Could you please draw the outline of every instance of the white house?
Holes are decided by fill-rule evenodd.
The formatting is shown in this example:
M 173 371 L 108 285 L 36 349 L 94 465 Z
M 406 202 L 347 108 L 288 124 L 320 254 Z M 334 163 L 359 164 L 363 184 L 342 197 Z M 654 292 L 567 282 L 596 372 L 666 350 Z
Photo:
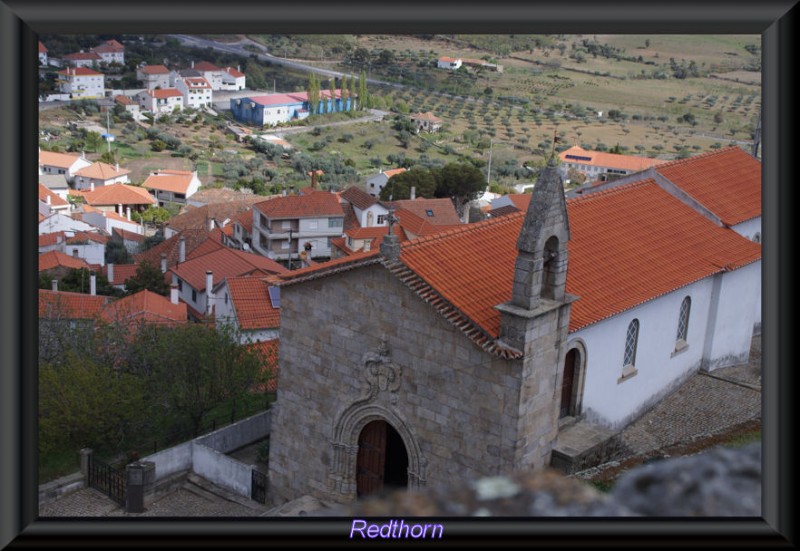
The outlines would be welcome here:
M 114 100 L 116 104 L 121 106 L 126 111 L 135 115 L 136 115 L 140 112 L 140 108 L 138 104 L 131 97 L 124 95 L 120 94 L 115 96 Z
M 39 200 L 43 204 L 48 208 L 44 209 L 47 215 L 57 212 L 68 214 L 70 209 L 70 206 L 67 200 L 58 195 L 41 183 L 40 182 L 38 190 Z
M 87 160 L 84 153 L 79 154 L 59 153 L 39 150 L 39 171 L 41 175 L 64 175 L 68 182 L 72 182 L 77 172 L 92 165 L 91 161 Z
M 204 61 L 196 63 L 192 60 L 191 65 L 191 69 L 199 72 L 210 84 L 213 90 L 222 90 L 223 76 L 224 71 L 222 69 L 211 63 Z
M 367 179 L 365 185 L 365 191 L 374 197 L 378 197 L 381 191 L 391 177 L 406 171 L 405 167 L 384 171 L 381 169 L 379 173 Z
M 40 221 L 38 227 L 38 235 L 60 232 L 68 232 L 85 231 L 89 232 L 97 230 L 97 226 L 86 220 L 83 221 L 75 219 L 62 213 L 54 213 Z
M 101 266 L 105 264 L 105 258 L 106 244 L 109 238 L 96 232 L 75 232 L 70 235 L 70 232 L 66 232 L 66 241 L 64 250 L 65 254 L 82 259 L 88 264 Z
M 146 65 L 137 68 L 136 76 L 138 80 L 142 81 L 144 85 L 147 89 L 153 89 L 160 88 L 165 89 L 171 87 L 170 71 L 165 65 Z
M 84 222 L 91 224 L 94 228 L 98 228 L 109 234 L 115 229 L 119 229 L 138 234 L 144 235 L 144 230 L 143 226 L 122 215 L 112 211 L 103 211 L 89 207 L 84 207 L 84 211 L 82 217 Z
M 184 107 L 189 107 L 197 109 L 206 106 L 211 107 L 213 100 L 211 84 L 205 78 L 199 77 L 180 77 L 175 80 L 175 88 L 183 95 Z
M 228 325 L 238 332 L 241 344 L 261 342 L 277 339 L 280 319 L 280 297 L 279 288 L 269 284 L 268 278 L 255 276 L 229 277 L 215 286 L 213 291 L 216 298 L 215 311 L 215 319 L 218 326 Z
M 102 61 L 102 59 L 98 54 L 91 52 L 86 52 L 82 51 L 64 55 L 63 60 L 70 66 L 74 67 L 97 68 Z
M 221 81 L 221 90 L 244 90 L 246 87 L 246 75 L 240 71 L 240 67 L 235 68 L 229 67 L 222 68 Z
M 85 67 L 70 67 L 57 72 L 58 76 L 57 81 L 61 92 L 69 95 L 71 99 L 88 99 L 104 97 L 104 74 Z
M 278 197 L 255 204 L 253 208 L 252 248 L 260 254 L 272 259 L 285 259 L 299 260 L 300 251 L 307 251 L 311 258 L 331 257 L 331 239 L 340 237 L 343 233 L 344 213 L 335 194 L 323 191 L 314 191 L 307 194 Z
M 126 184 L 130 181 L 128 177 L 130 170 L 120 168 L 118 163 L 113 166 L 98 161 L 87 167 L 81 169 L 76 172 L 73 181 L 75 190 L 93 190 L 95 187 L 108 186 L 115 184 Z
M 99 56 L 103 63 L 116 63 L 122 65 L 125 63 L 125 48 L 121 43 L 114 39 L 106 40 L 103 44 L 89 50 Z
M 163 207 L 167 203 L 173 203 L 185 205 L 188 197 L 190 197 L 197 192 L 202 184 L 197 175 L 197 171 L 158 170 L 151 173 L 151 175 L 142 183 L 142 187 L 148 190 L 151 195 L 158 201 L 158 205 Z
M 454 70 L 460 68 L 462 64 L 462 60 L 457 58 L 453 58 L 444 56 L 438 59 L 437 63 L 437 67 L 440 68 Z
M 48 56 L 47 54 L 48 50 L 40 40 L 38 43 L 38 53 L 40 66 L 46 66 L 48 62 Z
M 372 195 L 355 186 L 351 186 L 345 190 L 340 194 L 340 198 L 351 204 L 360 226 L 362 228 L 387 225 L 388 208 L 383 205 Z
M 176 111 L 181 111 L 183 108 L 183 94 L 178 90 L 174 88 L 168 88 L 164 89 L 151 89 L 140 92 L 135 96 L 139 104 L 141 110 L 150 112 L 156 115 L 163 114 L 170 114 Z
M 578 146 L 574 146 L 560 153 L 562 175 L 566 177 L 569 170 L 572 169 L 586 176 L 589 181 L 605 179 L 612 177 L 618 177 L 638 172 L 664 163 L 667 161 L 652 158 L 617 154 L 586 150 Z

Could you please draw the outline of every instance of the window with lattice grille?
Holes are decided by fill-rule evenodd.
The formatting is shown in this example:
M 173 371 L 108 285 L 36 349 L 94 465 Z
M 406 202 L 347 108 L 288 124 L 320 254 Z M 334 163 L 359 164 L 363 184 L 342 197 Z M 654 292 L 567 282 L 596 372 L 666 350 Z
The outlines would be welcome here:
M 682 302 L 680 309 L 677 333 L 677 341 L 687 341 L 689 320 L 691 305 L 691 299 L 687 295 Z
M 637 344 L 638 343 L 639 323 L 638 319 L 634 319 L 629 325 L 627 332 L 626 338 L 624 359 L 623 366 L 631 366 L 635 365 Z

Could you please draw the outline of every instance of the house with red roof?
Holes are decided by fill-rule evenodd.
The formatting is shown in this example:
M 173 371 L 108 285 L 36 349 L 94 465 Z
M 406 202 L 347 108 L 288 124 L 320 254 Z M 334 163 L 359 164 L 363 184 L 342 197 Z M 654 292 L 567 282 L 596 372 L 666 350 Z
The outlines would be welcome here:
M 47 207 L 47 215 L 58 212 L 68 214 L 70 208 L 69 203 L 44 185 L 40 183 L 38 191 L 39 198 L 39 202 Z
M 94 191 L 94 187 L 109 186 L 115 184 L 125 184 L 129 183 L 129 178 L 130 170 L 122 168 L 118 164 L 112 165 L 98 161 L 75 172 L 73 182 L 75 190 L 85 190 Z
M 75 216 L 80 216 L 83 222 L 91 225 L 95 230 L 99 229 L 110 235 L 116 229 L 122 229 L 134 233 L 144 234 L 144 229 L 142 225 L 132 220 L 130 208 L 126 208 L 124 216 L 113 210 L 103 210 L 84 204 L 81 208 L 81 214 L 75 213 Z M 119 211 L 119 205 L 116 210 Z
M 215 285 L 213 292 L 217 298 L 215 306 L 215 320 L 218 326 L 229 326 L 237 335 L 241 343 L 255 343 L 277 339 L 280 322 L 280 289 L 272 284 L 269 277 L 247 276 L 245 277 L 229 277 Z
M 85 52 L 82 50 L 78 52 L 64 55 L 62 59 L 70 66 L 75 67 L 97 68 L 102 61 L 101 56 L 93 52 Z
M 177 88 L 157 88 L 141 91 L 135 97 L 141 110 L 150 112 L 157 116 L 163 114 L 170 114 L 174 112 L 183 110 L 184 102 L 183 95 Z
M 379 173 L 367 179 L 365 185 L 365 191 L 374 197 L 378 197 L 381 191 L 387 184 L 389 179 L 393 176 L 406 171 L 406 168 L 397 168 L 384 171 L 383 169 L 380 169 Z
M 84 204 L 104 212 L 116 212 L 120 215 L 129 215 L 130 211 L 141 212 L 151 205 L 155 205 L 156 201 L 143 187 L 117 183 L 94 188 L 93 178 L 90 182 L 89 191 L 72 191 L 70 194 L 82 200 Z
M 221 81 L 220 90 L 233 90 L 237 91 L 246 89 L 246 75 L 241 71 L 241 67 L 237 66 L 235 69 L 232 67 L 226 67 L 221 70 Z
M 429 111 L 424 113 L 415 113 L 409 116 L 409 117 L 415 125 L 416 129 L 416 133 L 423 132 L 431 133 L 439 131 L 444 121 L 440 118 L 435 116 L 432 112 Z
M 311 258 L 329 258 L 331 254 L 331 239 L 341 237 L 343 232 L 344 214 L 336 194 L 324 191 L 314 191 L 308 194 L 280 196 L 253 205 L 252 248 L 257 253 L 272 259 L 289 260 L 299 258 L 299 252 L 304 249 Z
M 355 216 L 360 227 L 386 226 L 389 211 L 388 207 L 379 202 L 377 198 L 373 195 L 356 186 L 351 186 L 340 193 L 340 200 L 351 205 Z
M 108 303 L 103 309 L 99 317 L 103 321 L 110 324 L 120 324 L 133 330 L 144 324 L 150 325 L 155 324 L 169 326 L 184 324 L 188 321 L 186 304 L 179 301 L 177 290 L 173 288 L 172 297 L 168 298 L 145 289 L 134 294 Z
M 78 154 L 62 153 L 39 150 L 39 175 L 64 175 L 68 183 L 72 182 L 77 172 L 92 165 L 91 161 L 87 160 L 84 153 Z
M 462 64 L 462 60 L 458 58 L 454 58 L 446 56 L 441 56 L 437 61 L 437 68 L 441 68 L 445 69 L 454 70 L 460 68 Z
M 256 126 L 273 126 L 295 120 L 301 120 L 308 117 L 313 108 L 310 104 L 307 92 L 293 92 L 289 93 L 236 98 L 230 100 L 231 113 L 236 120 Z M 330 90 L 321 90 L 316 111 L 318 113 L 325 113 L 352 110 L 354 103 L 354 96 L 342 97 L 341 89 L 335 89 L 332 97 Z
M 101 266 L 105 264 L 105 259 L 106 245 L 110 238 L 97 232 L 80 232 L 65 232 L 65 239 L 64 252 L 73 257 L 82 259 L 88 264 Z
M 615 154 L 586 150 L 578 146 L 573 146 L 558 154 L 562 164 L 562 169 L 565 177 L 571 168 L 586 176 L 589 181 L 613 179 L 629 174 L 639 172 L 666 162 L 662 160 L 636 156 Z
M 568 200 L 554 158 L 539 177 L 526 210 L 399 243 L 397 236 L 385 236 L 378 248 L 278 276 L 281 298 L 279 405 L 270 437 L 270 486 L 276 503 L 308 494 L 320 499 L 344 502 L 380 491 L 384 485 L 418 488 L 452 480 L 453 473 L 472 479 L 518 469 L 545 469 L 554 459 L 562 465 L 585 459 L 561 443 L 559 436 L 577 427 L 602 429 L 610 438 L 697 372 L 743 363 L 748 359 L 760 289 L 761 246 L 707 218 L 649 178 Z M 366 442 L 377 452 L 374 458 L 360 452 Z
M 287 270 L 279 264 L 263 256 L 236 250 L 226 247 L 220 243 L 209 240 L 195 249 L 185 262 L 180 262 L 167 270 L 172 277 L 172 283 L 177 285 L 180 297 L 188 306 L 190 316 L 198 322 L 214 315 L 215 307 L 221 303 L 224 304 L 224 297 L 217 296 L 214 292 L 214 284 L 231 277 L 254 275 L 262 276 L 282 273 Z
M 48 53 L 47 55 L 48 50 L 40 40 L 38 43 L 38 50 L 39 62 L 40 66 L 46 66 L 48 63 Z
M 172 203 L 184 206 L 189 198 L 200 189 L 202 183 L 198 177 L 197 171 L 158 170 L 152 172 L 142 184 L 142 188 L 148 191 L 161 208 L 167 203 Z
M 56 212 L 43 218 L 38 225 L 38 235 L 60 232 L 91 231 L 97 231 L 98 227 L 94 226 L 92 223 L 74 218 L 68 214 Z
M 193 108 L 197 109 L 205 107 L 211 107 L 213 103 L 213 93 L 211 84 L 204 77 L 182 77 L 175 79 L 174 86 L 183 96 L 184 108 Z
M 171 87 L 170 71 L 165 65 L 145 65 L 137 68 L 136 75 L 137 80 L 141 81 L 145 87 L 150 90 L 158 88 L 165 89 Z
M 107 64 L 116 63 L 122 65 L 125 63 L 125 46 L 118 41 L 110 38 L 100 45 L 89 50 L 100 57 L 102 62 Z
M 96 70 L 85 67 L 68 67 L 65 69 L 57 72 L 57 83 L 61 92 L 69 95 L 70 99 L 90 99 L 104 97 L 105 93 L 104 79 L 104 75 Z

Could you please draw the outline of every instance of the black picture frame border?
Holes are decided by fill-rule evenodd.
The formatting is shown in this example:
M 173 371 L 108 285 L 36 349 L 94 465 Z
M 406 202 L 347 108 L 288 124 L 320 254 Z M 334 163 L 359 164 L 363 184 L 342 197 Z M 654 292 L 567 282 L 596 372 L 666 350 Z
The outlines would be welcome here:
M 5 253 L 0 268 L 2 294 L 0 344 L 0 546 L 140 547 L 150 544 L 205 548 L 303 544 L 333 546 L 348 546 L 349 520 L 290 519 L 102 520 L 37 519 L 36 434 L 36 341 L 35 216 L 25 214 L 35 212 L 36 126 L 36 35 L 51 33 L 235 33 L 248 32 L 314 33 L 468 32 L 539 33 L 699 33 L 762 34 L 763 68 L 763 302 L 763 519 L 583 519 L 440 519 L 446 528 L 443 544 L 466 546 L 506 545 L 638 547 L 651 544 L 750 547 L 787 544 L 794 541 L 793 456 L 792 433 L 794 377 L 789 345 L 794 324 L 788 307 L 794 294 L 791 274 L 794 194 L 790 172 L 795 116 L 793 76 L 797 9 L 794 1 L 716 3 L 709 0 L 644 3 L 625 1 L 596 3 L 585 0 L 570 3 L 510 2 L 483 4 L 405 2 L 384 7 L 361 1 L 338 4 L 316 0 L 293 4 L 270 5 L 238 0 L 224 3 L 156 2 L 149 0 L 121 5 L 86 0 L 75 2 L 0 0 L 0 61 L 7 77 L 0 79 L 0 182 L 2 189 L 0 235 Z

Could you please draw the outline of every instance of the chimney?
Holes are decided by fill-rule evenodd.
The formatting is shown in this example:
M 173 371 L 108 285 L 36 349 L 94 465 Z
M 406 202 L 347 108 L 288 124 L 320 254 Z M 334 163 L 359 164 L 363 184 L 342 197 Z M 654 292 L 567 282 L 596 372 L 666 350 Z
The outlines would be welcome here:
M 85 155 L 85 151 L 82 150 L 81 155 L 81 159 L 86 159 Z
M 95 189 L 95 188 L 93 180 L 90 180 L 90 190 L 92 193 Z
M 178 288 L 177 284 L 173 283 L 172 283 L 170 287 L 170 302 L 173 304 L 178 304 L 179 301 L 178 298 L 179 297 Z
M 206 270 L 206 314 L 209 315 L 211 314 L 213 294 L 212 290 L 213 286 L 213 274 L 211 270 Z
M 125 215 L 124 214 L 124 211 L 122 203 L 117 205 L 118 210 L 117 213 L 121 216 Z
M 241 72 L 241 68 L 240 65 L 237 64 L 237 72 Z
M 51 205 L 51 198 L 49 194 L 46 197 L 46 203 L 47 205 Z
M 415 200 L 416 196 L 416 190 L 415 186 L 411 186 L 410 193 L 410 198 L 411 200 Z
M 167 269 L 167 262 L 166 253 L 161 253 L 161 271 L 162 273 L 166 273 Z
M 90 295 L 95 296 L 96 294 L 96 276 L 94 271 L 93 271 L 91 272 L 90 273 Z
M 287 196 L 287 191 L 284 187 L 282 190 L 282 196 Z
M 194 68 L 195 63 L 192 59 L 191 64 L 191 68 Z
M 178 261 L 181 262 L 185 262 L 186 252 L 185 244 L 185 240 L 184 236 L 181 236 L 179 240 L 179 252 Z
M 109 282 L 113 284 L 114 278 L 114 264 L 112 263 L 108 263 L 107 266 L 107 278 Z
M 51 285 L 52 291 L 58 292 L 58 281 L 57 279 L 53 279 L 51 283 Z
M 115 164 L 115 171 L 118 172 L 119 172 L 120 168 L 119 170 L 119 164 L 117 161 Z
M 131 221 L 131 210 L 130 206 L 127 206 L 126 209 L 126 216 L 127 220 Z
M 208 231 L 213 231 L 215 227 L 215 222 L 214 218 L 209 218 L 208 221 Z

